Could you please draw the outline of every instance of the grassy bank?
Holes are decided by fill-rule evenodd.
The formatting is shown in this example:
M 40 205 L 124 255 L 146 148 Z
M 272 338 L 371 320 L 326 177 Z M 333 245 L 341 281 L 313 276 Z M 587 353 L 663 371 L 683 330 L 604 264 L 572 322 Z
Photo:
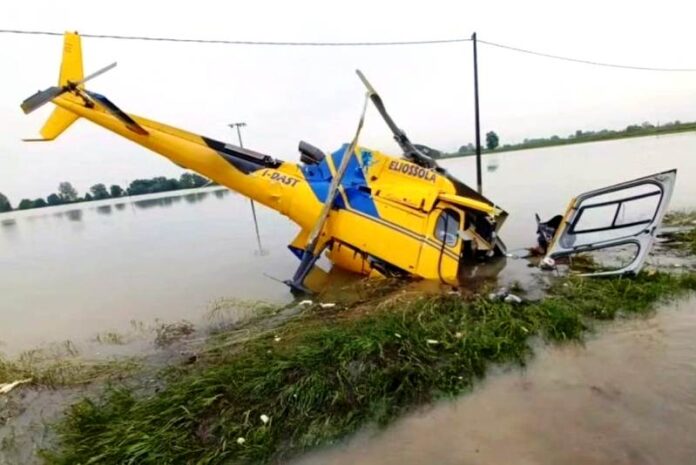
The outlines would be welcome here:
M 634 279 L 570 279 L 557 282 L 543 301 L 515 304 L 475 297 L 466 300 L 459 295 L 447 295 L 389 298 L 369 306 L 360 303 L 328 309 L 313 306 L 304 316 L 236 347 L 224 344 L 224 332 L 212 340 L 215 346 L 194 365 L 168 371 L 166 385 L 160 392 L 143 394 L 126 387 L 111 387 L 100 400 L 84 400 L 73 406 L 59 427 L 60 448 L 44 454 L 49 464 L 180 464 L 267 463 L 319 445 L 331 443 L 367 425 L 383 425 L 415 406 L 464 393 L 494 363 L 523 364 L 531 354 L 531 337 L 539 336 L 549 341 L 579 341 L 594 321 L 612 319 L 622 314 L 643 314 L 652 310 L 657 302 L 696 288 L 696 274 L 671 275 L 658 273 L 645 273 Z

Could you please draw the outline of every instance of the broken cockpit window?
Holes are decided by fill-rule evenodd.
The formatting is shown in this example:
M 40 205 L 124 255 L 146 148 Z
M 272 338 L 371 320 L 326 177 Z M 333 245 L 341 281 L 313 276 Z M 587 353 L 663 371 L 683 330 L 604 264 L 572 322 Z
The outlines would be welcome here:
M 444 209 L 437 220 L 435 230 L 435 238 L 440 241 L 444 241 L 447 246 L 452 246 L 456 245 L 460 223 L 460 216 L 456 211 L 449 209 Z

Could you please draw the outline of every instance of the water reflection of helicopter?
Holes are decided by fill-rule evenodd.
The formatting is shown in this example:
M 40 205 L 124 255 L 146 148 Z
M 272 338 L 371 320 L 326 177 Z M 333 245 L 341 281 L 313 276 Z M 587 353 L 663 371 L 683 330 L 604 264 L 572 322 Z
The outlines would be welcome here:
M 498 169 L 499 165 L 499 161 L 497 155 L 491 155 L 488 157 L 488 161 L 486 167 L 486 168 L 488 172 L 494 172 Z

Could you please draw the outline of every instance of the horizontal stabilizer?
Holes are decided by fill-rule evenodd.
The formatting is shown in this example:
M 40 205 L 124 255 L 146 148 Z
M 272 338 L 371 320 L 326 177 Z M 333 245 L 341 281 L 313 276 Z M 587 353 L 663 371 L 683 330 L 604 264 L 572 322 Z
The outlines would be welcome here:
M 76 121 L 79 117 L 78 115 L 60 107 L 56 107 L 53 111 L 40 131 L 41 136 L 46 140 L 54 140 Z

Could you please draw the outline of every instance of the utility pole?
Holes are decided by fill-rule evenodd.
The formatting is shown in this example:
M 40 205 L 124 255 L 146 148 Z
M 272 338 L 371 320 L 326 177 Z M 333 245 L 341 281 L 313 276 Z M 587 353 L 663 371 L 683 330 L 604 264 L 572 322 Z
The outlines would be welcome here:
M 254 223 L 258 246 L 258 255 L 266 255 L 266 252 L 263 250 L 261 242 L 259 229 L 255 207 L 254 199 L 250 199 L 250 202 L 252 213 Z M 243 148 L 243 143 L 240 128 L 246 126 L 246 122 L 238 122 L 234 123 L 230 123 L 229 128 L 236 129 L 240 148 Z
M 476 157 L 477 181 L 477 190 L 480 195 L 482 192 L 482 180 L 481 157 L 481 142 L 480 125 L 479 102 L 478 77 L 477 48 L 477 35 L 475 31 L 471 37 L 473 44 L 474 76 L 475 115 Z

